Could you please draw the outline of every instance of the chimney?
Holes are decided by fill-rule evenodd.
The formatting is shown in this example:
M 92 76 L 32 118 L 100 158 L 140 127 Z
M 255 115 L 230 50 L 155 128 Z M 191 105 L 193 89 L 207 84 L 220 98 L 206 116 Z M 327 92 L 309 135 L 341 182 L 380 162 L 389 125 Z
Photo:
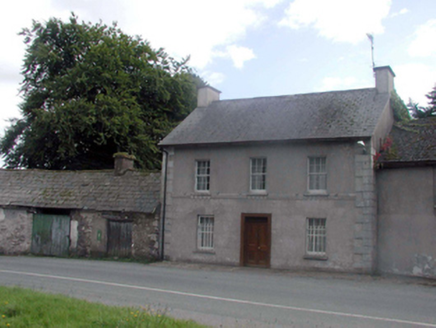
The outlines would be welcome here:
M 375 81 L 376 89 L 378 93 L 390 93 L 393 89 L 394 91 L 394 79 L 395 75 L 390 66 L 382 66 L 380 67 L 376 67 L 373 69 L 375 74 Z
M 127 154 L 128 153 L 116 153 L 113 155 L 114 159 L 114 172 L 115 176 L 119 176 L 124 175 L 127 171 L 135 169 L 134 168 L 134 164 L 135 156 Z
M 197 100 L 197 107 L 206 107 L 210 105 L 210 103 L 214 101 L 218 101 L 220 97 L 220 91 L 214 88 L 209 86 L 205 86 L 198 89 Z

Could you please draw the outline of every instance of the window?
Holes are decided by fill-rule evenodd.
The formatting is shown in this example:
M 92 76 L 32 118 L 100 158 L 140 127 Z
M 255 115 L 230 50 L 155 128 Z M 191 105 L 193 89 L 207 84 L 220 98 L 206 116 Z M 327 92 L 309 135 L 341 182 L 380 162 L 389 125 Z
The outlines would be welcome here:
M 208 160 L 202 160 L 200 161 L 196 161 L 196 175 L 195 190 L 198 191 L 209 191 L 210 183 L 210 161 Z
M 200 250 L 214 250 L 214 217 L 210 216 L 198 216 L 197 239 L 197 248 Z
M 250 183 L 250 187 L 251 191 L 262 191 L 266 190 L 266 158 L 252 158 L 251 161 Z
M 325 255 L 326 251 L 326 219 L 321 219 L 307 218 L 306 245 L 306 250 L 307 254 L 314 255 Z
M 326 191 L 327 188 L 326 183 L 327 176 L 326 169 L 326 157 L 309 157 L 308 164 L 308 191 Z

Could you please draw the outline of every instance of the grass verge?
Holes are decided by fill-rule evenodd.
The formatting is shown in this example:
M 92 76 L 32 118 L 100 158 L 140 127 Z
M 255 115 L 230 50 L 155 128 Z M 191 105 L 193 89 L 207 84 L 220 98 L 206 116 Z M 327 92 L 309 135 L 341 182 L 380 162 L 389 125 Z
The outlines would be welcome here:
M 0 286 L 0 327 L 36 327 L 34 328 L 42 327 L 46 328 L 53 327 L 71 328 L 86 327 L 117 327 L 121 328 L 164 327 L 174 327 L 185 328 L 189 327 L 198 328 L 205 327 L 192 321 L 177 320 L 169 317 L 160 311 L 155 312 L 147 307 L 138 308 L 109 306 L 85 301 L 67 297 L 68 296 L 47 294 L 17 287 L 4 287 Z

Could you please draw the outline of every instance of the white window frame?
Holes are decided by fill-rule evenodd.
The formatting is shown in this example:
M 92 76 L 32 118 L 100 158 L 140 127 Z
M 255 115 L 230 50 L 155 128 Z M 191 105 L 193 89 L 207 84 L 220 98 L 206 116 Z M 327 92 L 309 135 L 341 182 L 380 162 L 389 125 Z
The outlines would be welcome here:
M 313 256 L 325 256 L 327 249 L 327 218 L 306 218 L 306 254 Z
M 209 192 L 210 190 L 210 160 L 196 160 L 195 169 L 195 191 L 198 192 Z M 202 167 L 201 169 L 200 164 L 203 163 L 207 163 L 206 170 L 206 172 L 201 172 Z M 202 183 L 198 182 L 202 181 Z
M 267 168 L 267 158 L 265 157 L 257 157 L 255 158 L 250 158 L 250 191 L 253 192 L 266 192 L 266 188 Z M 254 180 L 258 178 L 260 178 L 259 177 L 264 180 L 260 182 L 262 183 L 263 181 L 263 186 L 257 187 L 259 186 L 254 186 Z M 260 161 L 262 161 L 261 166 L 264 170 L 261 169 L 261 172 L 256 172 L 259 170 L 253 170 L 255 166 Z
M 327 160 L 326 156 L 309 156 L 307 162 L 307 187 L 309 192 L 312 193 L 326 193 L 327 191 Z M 321 177 L 324 181 L 324 185 L 323 188 L 319 189 L 312 189 L 311 187 L 311 183 L 312 179 L 320 179 Z M 319 171 L 313 171 L 312 168 L 311 161 L 314 161 L 313 160 L 317 161 L 318 160 L 322 160 L 324 161 L 323 166 L 323 170 L 320 169 Z M 315 165 L 317 165 L 316 162 Z
M 210 215 L 198 215 L 197 224 L 197 249 L 203 251 L 214 251 L 214 216 Z

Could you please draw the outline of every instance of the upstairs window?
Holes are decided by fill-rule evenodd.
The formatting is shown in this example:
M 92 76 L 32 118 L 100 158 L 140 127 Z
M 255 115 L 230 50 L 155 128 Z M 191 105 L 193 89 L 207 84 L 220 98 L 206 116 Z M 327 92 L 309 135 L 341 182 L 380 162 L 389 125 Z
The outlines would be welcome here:
M 200 250 L 209 250 L 209 251 L 214 249 L 214 216 L 198 216 L 197 237 L 197 248 Z
M 326 161 L 326 157 L 309 157 L 308 162 L 308 191 L 327 191 L 327 186 L 326 181 L 327 183 Z
M 195 186 L 195 190 L 198 191 L 209 191 L 210 185 L 210 161 L 208 160 L 199 160 L 201 161 L 196 161 L 196 169 Z
M 322 256 L 326 254 L 326 219 L 321 219 L 307 218 L 306 241 L 306 253 L 309 255 L 315 255 Z
M 266 164 L 267 166 L 266 158 L 253 158 L 251 159 L 250 170 L 250 190 L 253 191 L 265 191 L 266 189 Z

